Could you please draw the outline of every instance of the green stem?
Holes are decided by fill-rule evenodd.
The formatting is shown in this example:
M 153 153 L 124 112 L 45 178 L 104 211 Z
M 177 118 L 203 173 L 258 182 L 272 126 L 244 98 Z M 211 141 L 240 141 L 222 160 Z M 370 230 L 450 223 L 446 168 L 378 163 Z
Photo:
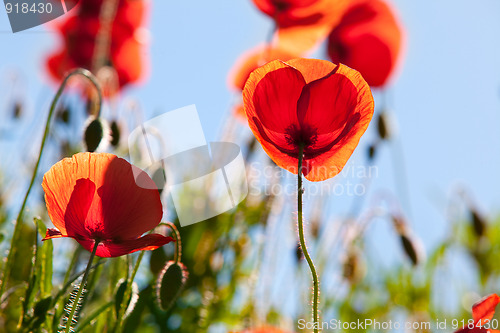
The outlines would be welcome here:
M 181 239 L 180 235 L 178 230 L 174 224 L 170 222 L 163 222 L 159 224 L 171 228 L 172 232 L 171 236 L 174 238 L 176 245 L 174 256 L 174 260 L 177 264 L 180 260 L 182 252 Z
M 46 120 L 44 133 L 40 147 L 37 161 L 34 168 L 29 186 L 24 198 L 16 219 L 14 230 L 6 262 L 5 263 L 5 267 L 0 276 L 0 298 L 4 291 L 7 279 L 10 277 L 11 265 L 15 252 L 16 246 L 21 233 L 22 225 L 23 225 L 22 220 L 28 197 L 34 184 L 47 138 L 49 133 L 50 124 L 58 101 L 70 77 L 77 75 L 81 75 L 89 79 L 96 88 L 98 92 L 99 101 L 99 105 L 97 113 L 97 118 L 100 114 L 102 99 L 101 89 L 95 77 L 90 71 L 83 69 L 75 69 L 66 76 L 60 86 L 52 102 L 49 113 Z
M 302 198 L 303 194 L 302 181 L 302 170 L 303 160 L 304 146 L 302 143 L 299 147 L 298 166 L 298 228 L 300 244 L 302 251 L 307 262 L 309 266 L 311 272 L 313 283 L 313 292 L 312 311 L 314 327 L 314 333 L 318 333 L 318 328 L 317 323 L 319 323 L 318 307 L 319 303 L 319 282 L 317 273 L 313 262 L 308 252 L 305 241 L 304 230 L 303 225 Z
M 77 308 L 85 286 L 89 273 L 91 269 L 93 260 L 99 244 L 99 240 L 95 240 L 95 242 L 93 250 L 91 254 L 83 277 L 77 294 L 72 306 L 71 312 L 69 313 L 68 318 L 66 325 L 65 332 L 68 333 L 71 331 L 73 317 L 75 313 Z

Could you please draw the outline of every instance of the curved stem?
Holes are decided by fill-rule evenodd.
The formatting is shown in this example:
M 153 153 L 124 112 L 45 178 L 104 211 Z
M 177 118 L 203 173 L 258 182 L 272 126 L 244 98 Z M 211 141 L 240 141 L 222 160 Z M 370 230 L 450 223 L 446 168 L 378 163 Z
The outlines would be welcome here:
M 174 238 L 176 245 L 176 247 L 174 255 L 174 260 L 177 264 L 180 260 L 182 252 L 181 239 L 179 232 L 178 231 L 178 230 L 173 223 L 169 222 L 163 222 L 159 224 L 170 228 L 172 231 L 172 237 Z
M 16 248 L 15 246 L 18 242 L 22 227 L 22 220 L 27 201 L 35 181 L 42 155 L 48 135 L 51 121 L 58 101 L 70 77 L 77 75 L 81 75 L 87 78 L 94 85 L 98 92 L 99 101 L 97 115 L 99 117 L 102 104 L 102 100 L 101 89 L 95 76 L 90 71 L 78 68 L 72 71 L 65 77 L 58 90 L 52 102 L 47 119 L 45 124 L 45 128 L 37 160 L 32 175 L 31 180 L 16 219 L 14 230 L 6 262 L 1 276 L 0 277 L 0 297 L 1 297 L 5 288 L 6 282 L 10 275 L 11 264 Z
M 306 246 L 304 232 L 303 223 L 302 200 L 303 193 L 302 182 L 302 168 L 303 160 L 304 146 L 302 143 L 299 147 L 298 166 L 298 228 L 300 245 L 305 258 L 309 266 L 311 272 L 313 283 L 313 292 L 312 311 L 314 327 L 314 333 L 318 333 L 319 314 L 318 316 L 319 294 L 319 282 L 317 273 L 313 262 L 309 254 Z
M 99 244 L 99 240 L 95 240 L 95 242 L 93 250 L 91 254 L 83 277 L 77 294 L 72 306 L 72 308 L 67 320 L 66 325 L 65 332 L 68 333 L 71 331 L 73 317 L 80 302 L 80 298 L 82 297 L 83 290 L 85 286 L 89 273 L 91 269 L 93 260 Z

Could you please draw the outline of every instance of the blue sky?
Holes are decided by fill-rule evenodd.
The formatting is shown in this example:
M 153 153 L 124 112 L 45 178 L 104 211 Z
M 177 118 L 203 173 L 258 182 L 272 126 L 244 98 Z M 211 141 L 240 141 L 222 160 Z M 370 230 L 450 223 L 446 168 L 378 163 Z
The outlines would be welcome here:
M 394 172 L 401 172 L 401 168 L 394 169 L 390 153 L 403 154 L 409 192 L 406 208 L 411 207 L 412 226 L 427 246 L 432 246 L 445 232 L 444 212 L 446 196 L 455 184 L 463 184 L 471 190 L 481 209 L 489 215 L 497 214 L 500 207 L 498 191 L 500 184 L 500 87 L 500 46 L 498 42 L 500 3 L 496 0 L 486 0 L 474 3 L 464 0 L 423 1 L 394 1 L 407 31 L 407 49 L 401 72 L 389 90 L 388 106 L 397 118 L 399 133 L 395 143 L 383 149 L 378 160 L 378 176 L 373 183 L 373 189 L 397 189 L 394 179 Z M 207 140 L 216 140 L 219 128 L 235 96 L 227 87 L 227 73 L 240 54 L 265 40 L 271 25 L 270 20 L 256 10 L 250 0 L 234 1 L 154 1 L 151 16 L 151 74 L 147 83 L 128 90 L 127 94 L 140 100 L 149 116 L 191 104 L 196 104 Z M 0 9 L 0 72 L 7 73 L 13 68 L 23 73 L 29 114 L 47 113 L 47 102 L 53 97 L 54 89 L 48 83 L 43 64 L 45 55 L 57 46 L 57 36 L 44 26 L 15 34 L 11 34 L 6 12 Z M 390 232 L 386 226 L 373 226 L 373 232 L 382 235 Z M 364 148 L 360 148 L 353 158 L 354 163 L 363 159 Z M 9 150 L 5 143 L 0 146 L 2 159 Z M 364 143 L 375 135 L 371 124 Z M 7 102 L 5 90 L 0 95 L 2 105 Z M 0 86 L 9 87 L 4 80 Z M 34 131 L 33 141 L 38 140 Z

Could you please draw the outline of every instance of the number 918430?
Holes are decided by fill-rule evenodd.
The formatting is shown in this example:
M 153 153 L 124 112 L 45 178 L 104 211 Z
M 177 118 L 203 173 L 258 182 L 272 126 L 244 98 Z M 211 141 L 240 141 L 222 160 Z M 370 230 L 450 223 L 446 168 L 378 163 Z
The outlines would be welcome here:
M 50 2 L 29 3 L 25 2 L 17 2 L 15 3 L 6 3 L 5 7 L 8 15 L 12 13 L 19 14 L 26 14 L 30 13 L 43 14 L 45 13 L 50 14 L 53 8 Z

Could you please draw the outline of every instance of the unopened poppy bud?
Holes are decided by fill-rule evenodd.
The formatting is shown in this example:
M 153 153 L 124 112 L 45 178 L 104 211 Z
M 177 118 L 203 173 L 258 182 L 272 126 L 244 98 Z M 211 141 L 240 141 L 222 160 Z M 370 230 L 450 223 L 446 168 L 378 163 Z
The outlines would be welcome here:
M 299 243 L 298 245 L 297 243 L 295 251 L 297 262 L 300 262 L 304 257 L 303 252 Z
M 487 223 L 485 219 L 476 209 L 472 208 L 470 208 L 470 215 L 472 222 L 474 231 L 477 236 L 480 237 L 484 235 L 487 225 Z
M 407 234 L 402 234 L 400 237 L 401 243 L 403 247 L 403 250 L 414 266 L 418 265 L 420 263 L 421 259 L 422 250 L 420 245 L 418 242 L 418 240 L 412 237 Z
M 84 142 L 87 148 L 87 151 L 92 152 L 96 151 L 100 144 L 105 141 L 104 137 L 109 135 L 109 131 L 108 127 L 102 119 L 90 117 L 84 133 Z
M 385 111 L 384 111 L 379 114 L 377 121 L 377 126 L 379 137 L 383 140 L 387 140 L 391 138 L 393 136 L 394 132 L 391 116 L 390 118 L 389 114 Z
M 368 148 L 368 158 L 370 161 L 374 159 L 376 152 L 377 148 L 377 144 L 371 144 Z
M 156 287 L 156 300 L 161 309 L 167 311 L 174 303 L 184 288 L 188 277 L 188 272 L 185 266 L 181 262 L 168 261 L 157 280 Z
M 398 214 L 394 214 L 390 217 L 392 217 L 392 221 L 396 232 L 400 235 L 406 234 L 408 229 L 408 225 L 404 217 Z
M 20 119 L 23 113 L 23 107 L 21 103 L 16 101 L 13 107 L 13 111 L 12 115 L 14 119 Z
M 120 128 L 116 120 L 113 120 L 110 125 L 111 138 L 110 143 L 113 147 L 117 147 L 120 141 L 120 135 L 121 133 Z
M 135 307 L 139 298 L 139 290 L 136 282 L 132 283 L 131 293 L 128 299 L 124 305 L 126 310 L 124 314 L 122 314 L 123 318 L 127 317 L 131 314 Z M 122 278 L 118 283 L 118 287 L 115 296 L 115 314 L 117 317 L 120 313 L 121 308 L 124 301 L 125 292 L 127 288 L 128 281 Z

